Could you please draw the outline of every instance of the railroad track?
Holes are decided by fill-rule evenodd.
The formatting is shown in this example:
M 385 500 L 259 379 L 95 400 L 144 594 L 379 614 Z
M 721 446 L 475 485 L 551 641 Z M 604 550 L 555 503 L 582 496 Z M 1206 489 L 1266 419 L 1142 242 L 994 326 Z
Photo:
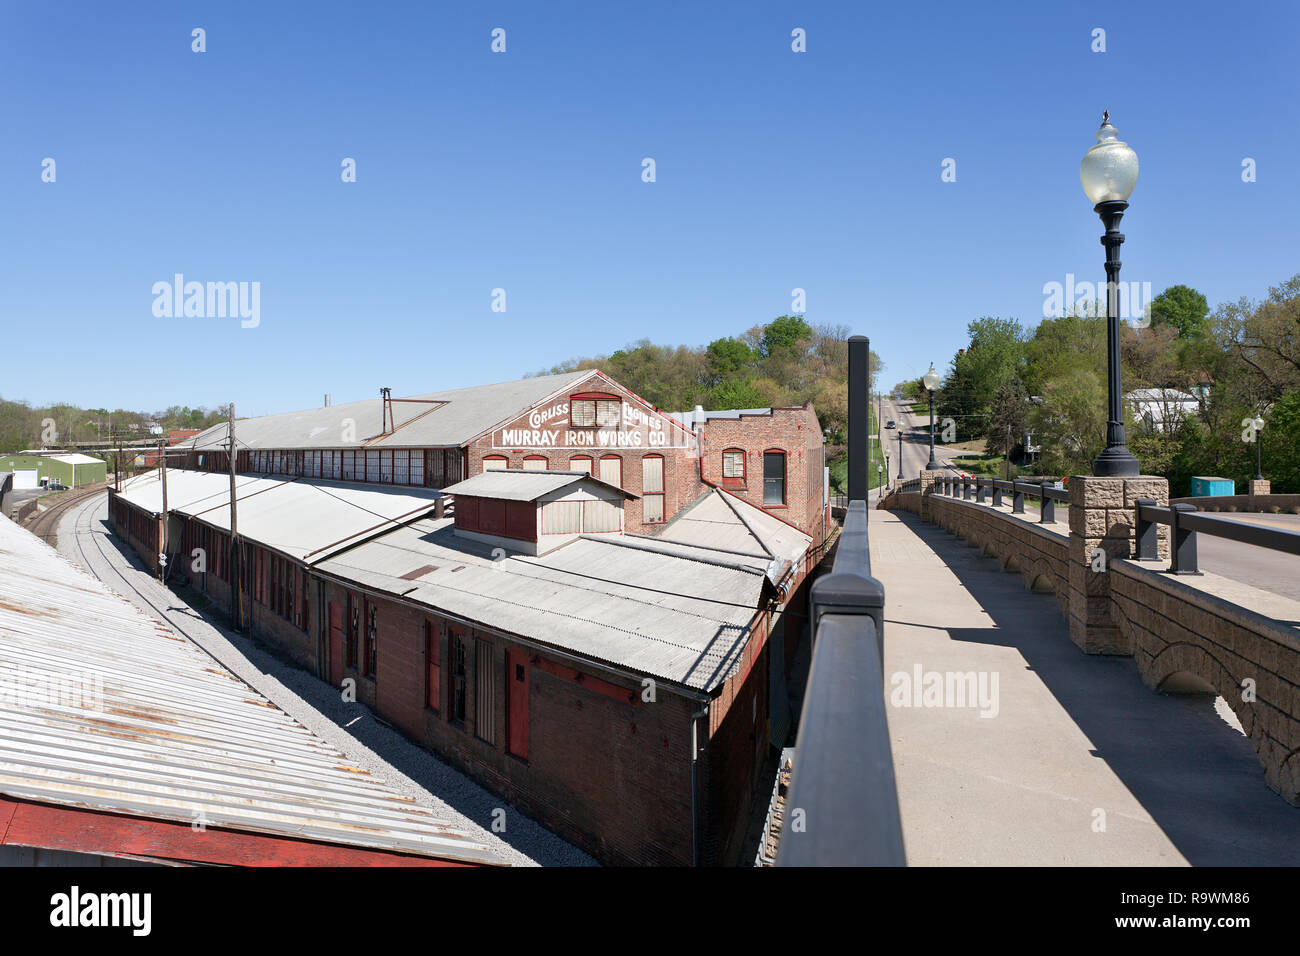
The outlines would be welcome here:
M 85 501 L 89 497 L 105 491 L 108 487 L 108 481 L 70 491 L 60 497 L 58 501 L 43 511 L 39 512 L 24 525 L 27 529 L 51 546 L 57 548 L 57 533 L 59 522 L 71 507 Z

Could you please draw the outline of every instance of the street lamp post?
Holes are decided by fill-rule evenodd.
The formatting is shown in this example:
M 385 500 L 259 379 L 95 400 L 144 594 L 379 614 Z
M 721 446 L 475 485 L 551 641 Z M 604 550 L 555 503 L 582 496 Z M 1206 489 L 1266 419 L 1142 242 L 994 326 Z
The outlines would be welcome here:
M 934 394 L 939 386 L 940 378 L 932 363 L 929 369 L 923 377 L 923 383 L 929 394 L 930 424 L 929 451 L 929 460 L 925 470 L 938 470 L 940 467 L 936 461 L 934 447 L 935 417 L 934 410 Z
M 1257 470 L 1256 481 L 1263 481 L 1262 468 L 1261 443 L 1261 434 L 1265 424 L 1263 418 L 1257 417 L 1252 423 L 1254 427 L 1256 441 L 1257 459 Z
M 886 452 L 884 458 L 884 480 L 887 491 L 889 487 L 890 465 L 890 456 L 888 452 Z
M 897 431 L 897 436 L 899 448 L 898 450 L 899 464 L 899 471 L 897 477 L 900 481 L 904 479 L 903 466 L 902 437 L 902 430 L 900 427 Z
M 1103 112 L 1103 124 L 1097 134 L 1097 143 L 1089 149 L 1082 161 L 1080 172 L 1082 186 L 1104 224 L 1105 232 L 1101 240 L 1106 252 L 1108 347 L 1108 400 L 1107 446 L 1094 461 L 1093 474 L 1100 477 L 1133 477 L 1141 473 L 1138 461 L 1126 447 L 1122 408 L 1122 390 L 1120 360 L 1120 328 L 1118 279 L 1120 271 L 1119 247 L 1125 240 L 1118 227 L 1137 179 L 1139 166 L 1136 154 L 1127 144 L 1117 139 L 1117 131 L 1109 122 L 1109 112 Z

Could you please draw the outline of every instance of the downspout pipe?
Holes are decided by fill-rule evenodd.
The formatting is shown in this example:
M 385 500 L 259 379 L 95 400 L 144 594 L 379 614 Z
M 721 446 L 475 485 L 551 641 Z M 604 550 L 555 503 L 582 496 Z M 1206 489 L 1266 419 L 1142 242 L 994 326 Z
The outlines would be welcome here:
M 707 717 L 709 713 L 709 701 L 705 701 L 701 709 L 691 716 L 691 774 L 692 796 L 692 847 L 693 865 L 698 868 L 701 864 L 700 859 L 700 795 L 698 757 L 699 750 L 698 739 L 698 720 L 702 717 Z

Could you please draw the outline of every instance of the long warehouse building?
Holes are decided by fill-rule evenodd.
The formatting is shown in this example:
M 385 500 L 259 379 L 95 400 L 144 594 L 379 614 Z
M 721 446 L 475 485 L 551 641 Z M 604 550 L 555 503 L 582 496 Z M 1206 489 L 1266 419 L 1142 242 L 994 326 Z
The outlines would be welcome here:
M 645 535 L 644 495 L 610 472 L 569 469 L 482 468 L 481 449 L 460 448 L 474 475 L 441 487 L 290 475 L 240 474 L 235 481 L 241 575 L 231 574 L 229 475 L 169 467 L 165 518 L 159 473 L 137 476 L 109 498 L 111 525 L 155 568 L 164 549 L 169 582 L 186 583 L 229 611 L 239 598 L 246 626 L 256 638 L 371 707 L 379 716 L 602 861 L 623 864 L 724 864 L 737 860 L 764 756 L 787 731 L 785 676 L 806 605 L 806 581 L 820 557 L 820 541 L 775 511 L 755 505 L 734 491 L 700 482 L 702 492 Z M 551 451 L 548 464 L 568 463 L 568 454 Z M 571 378 L 567 388 L 590 388 L 588 379 Z

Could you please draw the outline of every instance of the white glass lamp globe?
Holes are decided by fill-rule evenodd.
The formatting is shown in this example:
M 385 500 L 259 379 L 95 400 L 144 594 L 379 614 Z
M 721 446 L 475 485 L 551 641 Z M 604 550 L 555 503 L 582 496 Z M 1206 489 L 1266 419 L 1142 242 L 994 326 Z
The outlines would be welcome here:
M 1137 155 L 1128 145 L 1117 138 L 1117 130 L 1109 123 L 1108 114 L 1104 114 L 1103 124 L 1097 134 L 1097 143 L 1088 150 L 1081 163 L 1080 174 L 1082 186 L 1087 196 L 1094 205 L 1107 201 L 1126 201 L 1132 193 L 1138 177 L 1139 165 Z
M 1257 417 L 1252 423 L 1256 431 L 1261 431 L 1265 426 L 1265 421 L 1261 418 Z
M 927 390 L 931 392 L 936 391 L 940 383 L 940 377 L 934 368 L 933 363 L 931 363 L 929 370 L 923 377 L 923 382 Z

